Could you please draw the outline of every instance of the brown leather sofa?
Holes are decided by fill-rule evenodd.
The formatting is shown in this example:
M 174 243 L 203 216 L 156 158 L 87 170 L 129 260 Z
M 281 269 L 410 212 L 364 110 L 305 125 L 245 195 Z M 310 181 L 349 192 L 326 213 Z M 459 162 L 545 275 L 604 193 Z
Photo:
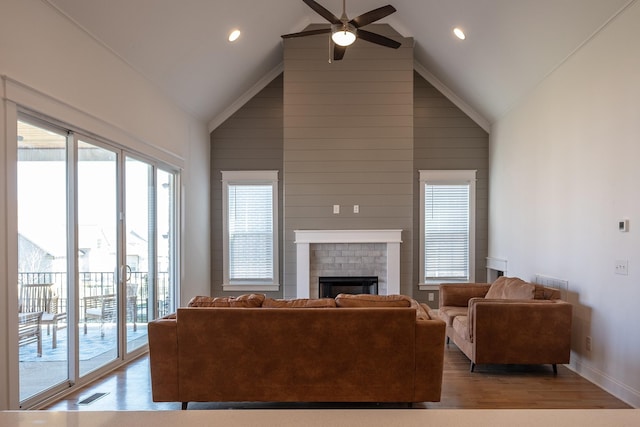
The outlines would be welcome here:
M 178 309 L 176 314 L 150 322 L 148 330 L 153 401 L 159 402 L 181 402 L 184 410 L 190 402 L 406 402 L 439 401 L 442 383 L 445 325 L 441 319 L 430 318 L 425 306 L 403 296 L 353 295 L 340 295 L 334 299 L 276 300 L 253 294 L 235 298 L 195 297 L 188 307 Z
M 477 364 L 551 364 L 557 374 L 557 364 L 569 363 L 570 358 L 572 305 L 560 299 L 561 295 L 559 290 L 523 281 L 517 278 L 500 277 L 493 284 L 485 283 L 461 284 L 440 284 L 440 297 L 439 316 L 447 323 L 447 344 L 451 339 L 471 361 L 471 372 Z

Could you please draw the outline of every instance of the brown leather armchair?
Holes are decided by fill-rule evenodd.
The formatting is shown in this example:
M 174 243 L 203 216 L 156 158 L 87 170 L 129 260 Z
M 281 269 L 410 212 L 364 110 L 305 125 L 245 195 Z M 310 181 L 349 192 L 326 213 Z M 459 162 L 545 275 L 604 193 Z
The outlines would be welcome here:
M 471 361 L 470 370 L 474 371 L 476 364 L 551 364 L 556 374 L 558 363 L 569 363 L 570 357 L 572 310 L 571 304 L 561 300 L 559 290 L 525 282 L 518 278 L 498 278 L 495 283 L 505 285 L 503 294 L 499 294 L 499 299 L 489 293 L 493 284 L 485 283 L 461 284 L 440 284 L 440 298 L 439 317 L 446 322 L 447 344 L 451 339 Z M 509 296 L 509 286 L 519 288 L 513 295 Z

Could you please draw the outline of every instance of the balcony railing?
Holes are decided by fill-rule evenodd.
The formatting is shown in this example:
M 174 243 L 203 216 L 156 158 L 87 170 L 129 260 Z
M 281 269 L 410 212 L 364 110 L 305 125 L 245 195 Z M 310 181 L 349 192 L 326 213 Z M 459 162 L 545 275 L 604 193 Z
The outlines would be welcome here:
M 84 305 L 85 297 L 93 297 L 105 295 L 116 294 L 115 274 L 111 272 L 80 272 L 79 277 L 79 321 L 83 322 Z M 127 276 L 127 301 L 136 301 L 134 313 L 127 316 L 135 315 L 135 323 L 145 323 L 150 320 L 149 305 L 149 277 L 147 272 L 130 272 Z M 53 284 L 52 288 L 58 297 L 58 311 L 66 314 L 68 302 L 67 281 L 67 272 L 20 272 L 18 276 L 18 286 L 29 284 Z M 157 273 L 156 301 L 157 299 L 156 317 L 166 316 L 172 308 L 172 295 L 170 287 L 170 276 L 168 272 Z M 17 293 L 20 295 L 20 288 Z

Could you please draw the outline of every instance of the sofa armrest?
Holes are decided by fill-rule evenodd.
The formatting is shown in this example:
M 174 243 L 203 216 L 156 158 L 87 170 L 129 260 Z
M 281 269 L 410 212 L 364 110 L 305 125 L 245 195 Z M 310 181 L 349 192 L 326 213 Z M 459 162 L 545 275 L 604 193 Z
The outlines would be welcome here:
M 164 318 L 155 320 L 148 323 L 149 356 L 152 385 L 152 390 L 153 400 L 157 402 L 179 401 L 178 360 L 177 322 L 175 317 L 168 316 Z
M 475 349 L 475 363 L 496 363 L 503 361 L 517 360 L 522 364 L 561 363 L 568 363 L 570 355 L 572 311 L 572 305 L 561 300 L 499 300 L 473 299 L 469 307 L 469 333 Z
M 486 283 L 444 283 L 439 286 L 439 307 L 450 306 L 467 307 L 469 299 L 476 297 L 484 297 L 492 284 Z
M 414 401 L 441 401 L 441 396 L 444 356 L 444 343 L 446 332 L 446 323 L 438 318 L 430 320 L 416 320 L 416 327 L 415 352 L 415 376 Z
M 418 303 L 427 314 L 428 319 L 426 320 L 431 320 L 440 319 L 437 312 L 432 308 L 426 304 L 424 303 Z

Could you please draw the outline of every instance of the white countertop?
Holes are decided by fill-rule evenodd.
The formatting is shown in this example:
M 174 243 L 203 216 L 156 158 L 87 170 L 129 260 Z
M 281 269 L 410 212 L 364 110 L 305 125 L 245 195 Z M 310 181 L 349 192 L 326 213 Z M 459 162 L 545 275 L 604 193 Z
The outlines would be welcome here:
M 577 426 L 584 427 L 598 426 L 635 427 L 640 426 L 640 409 L 616 410 L 432 410 L 417 409 L 395 410 L 378 409 L 368 410 L 293 410 L 199 410 L 177 411 L 87 411 L 78 412 L 32 411 L 12 411 L 0 412 L 0 426 L 7 427 L 45 426 L 50 427 L 104 427 L 108 426 L 127 427 L 151 426 L 156 427 L 205 426 L 278 426 L 282 427 L 317 426 L 360 426 L 364 427 L 383 426 L 388 427 L 399 426 L 403 427 L 445 425 L 449 427 L 514 426 L 523 427 L 536 426 L 573 427 Z

